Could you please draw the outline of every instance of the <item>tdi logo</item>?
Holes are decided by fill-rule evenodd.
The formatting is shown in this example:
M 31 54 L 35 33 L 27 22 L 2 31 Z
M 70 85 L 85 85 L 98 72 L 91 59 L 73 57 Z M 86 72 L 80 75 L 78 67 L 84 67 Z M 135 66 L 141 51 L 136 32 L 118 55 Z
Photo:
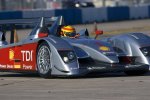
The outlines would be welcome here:
M 21 51 L 23 59 L 23 61 L 32 61 L 32 57 L 33 51 Z

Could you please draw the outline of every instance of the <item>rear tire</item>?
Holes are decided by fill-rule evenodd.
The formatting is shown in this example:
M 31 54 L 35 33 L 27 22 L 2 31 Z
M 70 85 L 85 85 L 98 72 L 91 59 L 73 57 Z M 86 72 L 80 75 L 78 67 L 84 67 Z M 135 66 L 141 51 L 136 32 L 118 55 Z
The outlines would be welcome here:
M 42 42 L 38 47 L 37 52 L 37 58 L 36 56 L 37 60 L 37 69 L 40 76 L 44 78 L 50 78 L 51 74 L 51 51 L 49 46 L 46 42 Z

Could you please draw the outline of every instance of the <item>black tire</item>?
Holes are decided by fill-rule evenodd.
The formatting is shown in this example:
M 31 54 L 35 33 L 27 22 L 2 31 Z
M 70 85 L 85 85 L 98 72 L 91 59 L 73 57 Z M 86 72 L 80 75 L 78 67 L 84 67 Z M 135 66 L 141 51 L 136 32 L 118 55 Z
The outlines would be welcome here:
M 149 71 L 147 70 L 132 70 L 128 71 L 125 71 L 126 74 L 130 76 L 143 75 L 147 73 Z
M 37 62 L 37 69 L 40 76 L 44 78 L 50 78 L 51 74 L 51 51 L 49 46 L 46 42 L 42 42 L 38 47 L 37 52 L 37 58 L 36 56 Z

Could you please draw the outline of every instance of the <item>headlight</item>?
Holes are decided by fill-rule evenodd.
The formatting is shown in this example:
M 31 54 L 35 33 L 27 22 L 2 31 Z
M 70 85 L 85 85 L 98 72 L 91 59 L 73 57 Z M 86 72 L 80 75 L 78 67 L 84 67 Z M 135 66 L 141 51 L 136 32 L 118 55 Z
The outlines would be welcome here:
M 68 61 L 69 63 L 69 61 L 68 57 L 63 57 L 63 61 L 67 63 Z
M 149 54 L 149 48 L 145 47 L 144 47 L 140 49 L 145 56 L 149 56 L 150 52 Z
M 64 50 L 66 51 L 58 51 L 62 59 L 65 63 L 68 63 L 74 61 L 76 59 L 76 55 L 75 55 L 74 51 L 68 50 Z

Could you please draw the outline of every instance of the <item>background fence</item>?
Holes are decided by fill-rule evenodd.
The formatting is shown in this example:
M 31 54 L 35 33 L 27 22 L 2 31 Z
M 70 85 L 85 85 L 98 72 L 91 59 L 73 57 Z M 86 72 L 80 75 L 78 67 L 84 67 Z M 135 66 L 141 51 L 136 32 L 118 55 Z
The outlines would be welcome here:
M 131 7 L 127 7 L 123 6 L 125 7 L 111 7 L 93 8 L 87 8 L 65 9 L 47 10 L 39 10 L 21 11 L 1 11 L 0 14 L 0 19 L 15 19 L 20 18 L 20 19 L 25 18 L 29 18 L 46 17 L 57 16 L 61 15 L 64 16 L 65 22 L 68 24 L 78 24 L 91 23 L 96 21 L 99 22 L 119 21 L 123 20 L 138 19 L 150 18 L 150 6 L 145 6 Z

